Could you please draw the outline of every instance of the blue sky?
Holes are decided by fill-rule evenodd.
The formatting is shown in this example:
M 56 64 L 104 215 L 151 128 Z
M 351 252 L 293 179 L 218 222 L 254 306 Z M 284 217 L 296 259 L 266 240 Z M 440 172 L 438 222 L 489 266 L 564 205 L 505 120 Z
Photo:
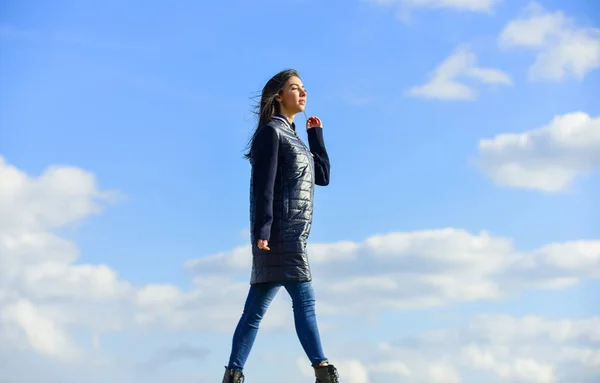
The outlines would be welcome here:
M 248 221 L 249 165 L 241 156 L 254 126 L 251 101 L 271 75 L 286 67 L 298 69 L 309 92 L 307 114 L 321 117 L 332 165 L 331 185 L 317 188 L 311 254 L 325 349 L 346 382 L 539 382 L 592 381 L 600 375 L 598 280 L 600 276 L 599 133 L 600 37 L 598 7 L 589 1 L 429 0 L 293 1 L 210 3 L 183 1 L 176 6 L 161 2 L 11 1 L 0 5 L 0 197 L 0 308 L 0 377 L 12 381 L 79 381 L 92 366 L 100 382 L 214 381 L 220 379 L 247 290 L 249 274 Z M 295 333 L 288 298 L 282 292 L 270 310 L 247 366 L 247 380 L 276 383 L 278 373 L 292 371 L 291 383 L 311 380 Z M 142 372 L 149 363 L 157 366 L 150 377 Z

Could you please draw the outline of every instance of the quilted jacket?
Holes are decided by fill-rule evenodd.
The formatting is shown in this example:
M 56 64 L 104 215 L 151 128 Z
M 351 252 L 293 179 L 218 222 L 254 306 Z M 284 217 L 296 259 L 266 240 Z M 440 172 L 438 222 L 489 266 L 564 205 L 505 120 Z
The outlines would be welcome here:
M 297 135 L 294 124 L 279 116 L 275 116 L 258 130 L 251 149 L 250 213 L 252 251 L 252 270 L 250 283 L 296 281 L 308 281 L 312 280 L 306 247 L 312 224 L 314 190 L 315 184 L 325 186 L 329 184 L 330 165 L 323 138 L 323 129 L 319 127 L 308 129 L 309 148 Z M 262 250 L 257 247 L 257 239 L 267 239 L 271 250 Z

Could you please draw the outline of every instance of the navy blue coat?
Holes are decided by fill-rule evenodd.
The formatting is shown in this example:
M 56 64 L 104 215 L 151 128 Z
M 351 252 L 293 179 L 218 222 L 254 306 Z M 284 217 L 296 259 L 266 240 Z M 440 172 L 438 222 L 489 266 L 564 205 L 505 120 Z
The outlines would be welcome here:
M 312 223 L 314 190 L 315 184 L 325 186 L 329 184 L 330 166 L 328 155 L 324 144 L 322 128 L 312 128 L 308 130 L 309 148 L 297 135 L 294 124 L 290 124 L 284 117 L 276 116 L 259 128 L 252 144 L 251 151 L 250 214 L 252 251 L 253 259 L 252 263 L 251 284 L 266 282 L 307 281 L 312 280 L 306 247 Z M 256 244 L 258 239 L 269 240 L 270 251 L 259 249 Z

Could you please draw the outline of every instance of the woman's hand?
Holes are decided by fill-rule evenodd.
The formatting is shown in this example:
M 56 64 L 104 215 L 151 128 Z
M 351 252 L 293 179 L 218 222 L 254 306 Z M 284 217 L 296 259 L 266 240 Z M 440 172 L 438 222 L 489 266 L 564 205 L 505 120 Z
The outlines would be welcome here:
M 259 239 L 257 241 L 257 245 L 259 249 L 265 250 L 269 251 L 270 249 L 268 246 L 268 242 L 267 240 Z
M 306 130 L 317 127 L 321 127 L 322 129 L 322 124 L 321 120 L 317 117 L 316 116 L 312 116 L 308 118 L 306 124 Z

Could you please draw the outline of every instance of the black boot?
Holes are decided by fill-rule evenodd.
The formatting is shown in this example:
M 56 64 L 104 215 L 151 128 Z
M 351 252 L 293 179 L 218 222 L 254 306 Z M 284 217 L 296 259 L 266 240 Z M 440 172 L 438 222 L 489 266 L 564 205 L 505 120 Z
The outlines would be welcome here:
M 226 366 L 226 370 L 223 378 L 223 382 L 221 383 L 243 383 L 244 381 L 244 376 L 242 372 L 241 371 L 229 369 Z
M 339 383 L 339 376 L 336 368 L 333 365 L 329 364 L 321 367 L 314 367 L 316 379 L 316 383 Z

